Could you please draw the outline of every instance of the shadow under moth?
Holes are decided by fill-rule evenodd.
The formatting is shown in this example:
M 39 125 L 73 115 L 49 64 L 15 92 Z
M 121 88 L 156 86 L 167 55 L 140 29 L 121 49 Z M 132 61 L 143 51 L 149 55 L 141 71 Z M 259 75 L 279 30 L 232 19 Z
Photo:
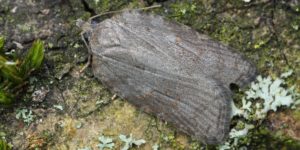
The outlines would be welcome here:
M 241 87 L 243 87 L 254 79 L 256 74 L 256 70 L 254 66 L 241 55 L 235 52 L 229 47 L 211 39 L 207 35 L 200 34 L 196 31 L 185 25 L 170 21 L 159 16 L 137 11 L 123 11 L 98 23 L 90 24 L 89 28 L 84 31 L 89 50 L 92 56 L 92 68 L 95 76 L 109 89 L 114 93 L 130 102 L 145 112 L 153 114 L 175 126 L 178 130 L 188 134 L 205 143 L 210 144 L 216 144 L 224 142 L 228 135 L 231 116 L 231 92 L 229 88 L 230 83 L 234 83 Z

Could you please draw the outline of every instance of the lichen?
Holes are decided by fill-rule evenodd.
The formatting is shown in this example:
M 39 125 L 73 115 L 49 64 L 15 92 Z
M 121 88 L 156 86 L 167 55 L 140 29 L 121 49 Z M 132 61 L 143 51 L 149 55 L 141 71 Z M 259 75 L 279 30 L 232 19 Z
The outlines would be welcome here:
M 76 19 L 81 18 L 85 20 L 93 14 L 85 10 L 80 1 L 67 1 L 54 5 L 45 5 L 34 1 L 36 10 L 50 8 L 49 18 L 62 19 L 63 23 L 53 19 L 54 24 L 67 28 L 53 30 L 56 34 L 47 39 L 46 43 L 51 43 L 46 50 L 46 69 L 42 79 L 54 87 L 58 87 L 61 92 L 68 90 L 70 93 L 65 92 L 61 101 L 50 94 L 41 107 L 34 105 L 38 109 L 46 110 L 46 114 L 40 119 L 44 121 L 34 125 L 36 129 L 35 133 L 41 133 L 47 129 L 47 138 L 41 135 L 33 138 L 32 143 L 41 139 L 48 139 L 40 149 L 72 149 L 85 148 L 98 149 L 97 145 L 99 142 L 97 138 L 100 131 L 105 135 L 112 135 L 117 136 L 121 133 L 126 134 L 132 133 L 148 141 L 144 148 L 149 150 L 154 143 L 158 143 L 161 149 L 189 149 L 193 150 L 204 149 L 215 149 L 215 146 L 206 146 L 193 139 L 178 133 L 171 127 L 160 121 L 153 122 L 154 118 L 141 113 L 126 102 L 118 100 L 111 102 L 103 108 L 96 110 L 93 106 L 97 100 L 96 90 L 105 95 L 98 99 L 101 105 L 104 99 L 110 99 L 113 95 L 108 92 L 97 82 L 86 77 L 74 77 L 72 71 L 58 82 L 52 75 L 58 72 L 68 63 L 74 64 L 74 70 L 84 64 L 87 57 L 87 51 L 80 40 L 78 33 L 80 32 L 73 24 Z M 160 12 L 163 15 L 192 27 L 202 33 L 209 35 L 214 39 L 229 45 L 252 60 L 262 75 L 271 77 L 273 82 L 281 73 L 292 69 L 294 74 L 286 79 L 284 88 L 300 84 L 299 76 L 300 66 L 299 47 L 300 39 L 298 25 L 300 18 L 299 13 L 300 7 L 292 1 L 283 3 L 270 1 L 253 1 L 247 2 L 243 0 L 215 1 L 184 0 L 180 1 L 168 1 L 164 2 Z M 267 129 L 266 125 L 257 120 L 255 128 L 249 130 L 247 136 L 239 139 L 239 143 L 250 149 L 277 149 L 279 144 L 283 149 L 299 149 L 299 144 L 288 137 L 275 134 Z M 23 36 L 10 30 L 17 29 L 17 25 L 26 25 L 26 18 L 36 15 L 31 13 L 23 13 L 20 9 L 14 14 L 10 13 L 13 1 L 3 0 L 0 7 L 3 11 L 0 15 L 0 26 L 4 28 L 0 32 L 4 35 L 12 35 L 23 40 Z M 129 1 L 91 0 L 86 0 L 90 7 L 97 13 L 120 9 L 146 6 L 148 1 L 154 4 L 154 0 L 141 1 L 137 0 Z M 20 128 L 15 121 L 5 119 L 0 125 L 1 131 L 11 128 L 9 131 L 5 131 L 8 141 L 12 141 L 17 146 L 26 145 L 26 135 L 31 135 L 27 128 L 17 130 L 24 132 L 24 136 L 19 135 L 15 130 Z M 242 96 L 236 98 L 236 108 L 240 110 L 240 116 L 235 116 L 232 123 L 236 131 L 243 131 L 245 124 L 252 124 L 244 121 L 237 123 L 236 118 L 249 118 L 254 117 L 249 113 L 247 117 L 244 112 L 250 112 L 253 106 L 255 106 L 256 100 L 250 101 Z M 286 115 L 295 117 L 295 121 L 300 119 L 299 107 Z M 53 104 L 64 105 L 64 111 L 56 110 L 52 113 Z M 86 116 L 81 118 L 74 117 L 73 108 Z M 69 123 L 68 127 L 59 127 L 56 122 L 64 122 Z M 300 91 L 299 86 L 295 86 L 291 91 L 297 91 L 294 95 Z M 81 129 L 76 127 L 77 122 L 82 122 Z M 38 23 L 43 23 L 45 19 L 39 17 Z M 77 101 L 76 97 L 84 98 L 84 101 Z M 227 146 L 231 147 L 234 141 L 230 141 Z M 51 22 L 46 26 L 54 26 Z M 58 96 L 63 93 L 55 92 Z M 36 14 L 42 16 L 41 11 Z M 32 30 L 39 30 L 39 28 L 32 28 Z M 67 120 L 74 120 L 70 124 Z M 115 143 L 120 147 L 122 143 Z M 91 73 L 85 73 L 91 77 Z M 64 129 L 67 132 L 59 132 Z M 80 47 L 74 46 L 79 43 Z M 13 123 L 12 126 L 6 122 Z M 84 112 L 92 112 L 91 114 Z M 11 118 L 14 118 L 14 113 Z
M 254 132 L 250 130 L 260 127 L 262 121 L 266 118 L 268 112 L 271 111 L 277 112 L 278 108 L 283 106 L 287 107 L 291 107 L 297 105 L 296 101 L 300 99 L 299 94 L 294 90 L 295 85 L 289 88 L 283 87 L 287 78 L 292 75 L 293 71 L 289 70 L 288 72 L 282 73 L 280 77 L 273 79 L 269 76 L 265 78 L 258 76 L 256 81 L 252 82 L 249 90 L 245 91 L 245 95 L 242 99 L 242 105 L 239 109 L 232 101 L 232 117 L 236 116 L 240 117 L 237 125 L 233 128 L 231 130 L 229 134 L 230 138 L 227 142 L 219 147 L 219 149 L 230 149 L 235 147 L 239 147 L 244 144 L 245 140 L 249 134 L 249 132 Z M 244 141 L 240 142 L 241 138 Z
M 245 97 L 242 98 L 242 108 L 237 108 L 232 102 L 232 116 L 242 116 L 247 119 L 250 119 L 249 116 L 254 120 L 262 119 L 266 117 L 268 111 L 277 111 L 278 107 L 284 106 L 289 107 L 293 106 L 299 99 L 298 94 L 295 90 L 295 85 L 287 89 L 282 86 L 285 84 L 285 80 L 283 80 L 292 74 L 291 70 L 287 72 L 282 74 L 280 78 L 273 79 L 269 76 L 265 78 L 258 76 L 256 82 L 252 82 L 249 90 L 245 91 Z M 260 99 L 263 101 L 256 101 Z
M 100 142 L 98 145 L 98 146 L 100 150 L 104 150 L 106 148 L 111 149 L 116 145 L 113 143 L 113 139 L 111 138 L 106 137 L 102 136 L 101 136 L 98 138 Z
M 143 139 L 141 139 L 137 140 L 132 137 L 132 134 L 130 134 L 130 135 L 127 139 L 127 136 L 122 134 L 118 136 L 120 137 L 119 138 L 124 144 L 124 146 L 120 149 L 123 150 L 129 150 L 133 145 L 134 147 L 134 145 L 139 147 L 141 145 L 146 143 L 147 142 Z
M 16 119 L 19 119 L 23 121 L 24 123 L 29 124 L 34 121 L 35 114 L 34 116 L 32 112 L 33 111 L 23 108 L 25 109 L 20 109 L 16 110 Z

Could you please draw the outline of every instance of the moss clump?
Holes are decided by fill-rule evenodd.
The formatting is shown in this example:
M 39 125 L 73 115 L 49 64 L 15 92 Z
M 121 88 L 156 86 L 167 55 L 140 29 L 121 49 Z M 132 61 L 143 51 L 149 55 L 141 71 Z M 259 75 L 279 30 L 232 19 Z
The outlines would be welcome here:
M 261 74 L 268 75 L 275 78 L 281 76 L 279 75 L 289 70 L 293 70 L 296 73 L 287 79 L 286 80 L 286 87 L 291 87 L 294 85 L 299 85 L 300 81 L 298 77 L 300 65 L 300 57 L 299 45 L 300 39 L 299 28 L 296 22 L 299 22 L 299 11 L 292 11 L 287 9 L 291 3 L 274 3 L 270 1 L 259 2 L 253 1 L 246 3 L 242 1 L 236 1 L 232 0 L 226 1 L 210 1 L 184 0 L 182 1 L 177 1 L 167 6 L 166 15 L 170 18 L 193 27 L 195 29 L 202 33 L 209 35 L 213 38 L 231 46 L 251 59 L 258 68 Z M 256 132 L 243 138 L 241 142 L 244 146 L 256 148 L 261 144 L 262 148 L 265 148 L 263 142 L 255 141 L 250 139 L 259 137 L 265 139 L 272 135 L 273 131 L 268 131 L 268 135 L 263 132 Z M 292 149 L 287 141 L 292 140 L 287 137 L 283 138 L 275 137 L 273 135 L 274 145 L 279 146 L 282 144 Z M 235 96 L 238 104 L 241 104 L 243 93 Z M 300 87 L 296 86 L 295 91 L 299 93 Z M 267 125 L 259 123 L 261 127 L 267 127 Z M 249 145 L 249 142 L 253 144 L 257 143 L 257 145 Z M 268 144 L 273 144 L 270 140 Z M 295 141 L 290 143 L 296 144 Z M 236 123 L 234 120 L 232 124 Z
M 24 84 L 26 80 L 32 72 L 33 71 L 37 69 L 41 66 L 44 56 L 44 47 L 42 41 L 38 40 L 34 42 L 32 46 L 23 60 L 20 60 L 19 57 L 15 57 L 14 55 L 10 56 L 6 55 L 3 49 L 4 43 L 4 38 L 0 38 L 0 105 L 7 105 L 11 104 L 17 95 L 13 94 L 23 89 L 20 88 L 24 85 Z
M 247 138 L 244 139 L 245 146 L 247 146 L 256 149 L 276 149 L 279 147 L 282 149 L 290 150 L 295 149 L 300 149 L 300 145 L 299 141 L 290 139 L 290 138 L 285 136 L 279 135 L 274 134 L 267 129 L 263 127 L 260 127 Z
M 1 139 L 0 140 L 0 149 L 3 150 L 12 150 L 12 147 L 5 141 Z

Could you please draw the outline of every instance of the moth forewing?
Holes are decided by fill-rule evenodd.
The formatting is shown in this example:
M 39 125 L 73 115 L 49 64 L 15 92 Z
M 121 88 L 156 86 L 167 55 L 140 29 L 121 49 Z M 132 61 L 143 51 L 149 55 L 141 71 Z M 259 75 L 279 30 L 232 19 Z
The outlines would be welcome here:
M 231 104 L 230 92 L 228 87 L 230 83 L 234 82 L 243 85 L 250 82 L 255 73 L 251 73 L 256 69 L 239 54 L 234 52 L 228 47 L 218 42 L 212 40 L 207 36 L 199 34 L 194 30 L 184 25 L 165 20 L 161 17 L 133 11 L 126 11 L 109 19 L 106 19 L 94 25 L 88 38 L 93 56 L 93 63 L 92 65 L 95 76 L 105 85 L 119 96 L 127 100 L 141 109 L 147 112 L 152 113 L 165 120 L 171 123 L 181 131 L 193 136 L 205 143 L 213 144 L 222 143 L 228 135 L 230 118 Z
M 194 74 L 204 73 L 215 78 L 223 83 L 228 88 L 230 83 L 235 83 L 242 87 L 246 85 L 256 77 L 256 67 L 240 54 L 236 52 L 231 48 L 219 42 L 213 40 L 207 36 L 199 33 L 191 28 L 185 25 L 163 19 L 161 16 L 148 15 L 135 12 L 124 12 L 124 13 L 113 18 L 121 27 L 134 34 L 141 39 L 155 46 L 159 47 L 168 55 L 173 57 L 186 67 L 193 71 Z
M 144 70 L 123 62 L 121 60 L 103 56 L 105 57 L 94 57 L 93 62 L 93 69 L 96 76 L 113 91 L 139 108 L 149 113 L 155 114 L 160 118 L 172 124 L 180 130 L 199 139 L 204 142 L 211 144 L 221 143 L 227 136 L 229 128 L 230 112 L 230 99 L 229 92 L 215 81 L 206 77 L 202 77 L 201 79 L 185 78 L 171 73 L 167 73 L 161 70 Z

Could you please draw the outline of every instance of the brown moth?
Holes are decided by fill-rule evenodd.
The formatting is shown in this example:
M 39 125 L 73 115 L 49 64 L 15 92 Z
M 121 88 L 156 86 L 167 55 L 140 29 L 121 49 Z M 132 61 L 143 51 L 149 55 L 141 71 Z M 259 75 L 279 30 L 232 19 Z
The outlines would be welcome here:
M 229 89 L 229 84 L 234 83 L 242 87 L 251 81 L 255 76 L 255 67 L 243 57 L 227 46 L 215 41 L 211 40 L 208 36 L 200 34 L 189 27 L 175 22 L 169 21 L 160 16 L 156 16 L 136 11 L 124 11 L 89 27 L 85 32 L 92 56 L 92 66 L 94 74 L 102 83 L 119 96 L 127 100 L 145 112 L 153 114 L 166 121 L 172 124 L 179 130 L 192 136 L 205 143 L 212 144 L 222 143 L 228 135 L 231 116 L 231 93 Z

